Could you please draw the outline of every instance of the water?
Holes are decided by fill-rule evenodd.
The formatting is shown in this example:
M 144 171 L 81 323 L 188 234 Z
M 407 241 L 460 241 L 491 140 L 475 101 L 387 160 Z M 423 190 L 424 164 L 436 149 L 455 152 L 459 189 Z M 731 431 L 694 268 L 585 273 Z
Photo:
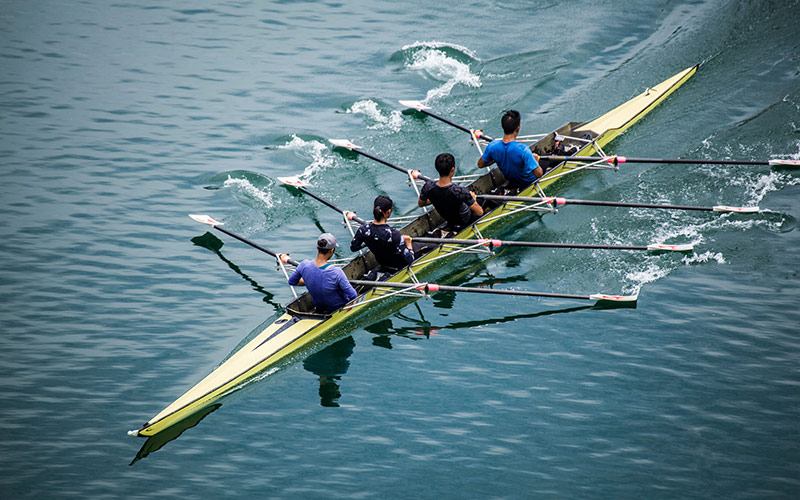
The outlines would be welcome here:
M 413 209 L 415 194 L 392 169 L 331 151 L 326 139 L 346 137 L 381 158 L 431 174 L 434 155 L 451 150 L 462 174 L 475 172 L 476 153 L 462 132 L 401 111 L 396 99 L 423 99 L 441 115 L 497 136 L 503 109 L 521 110 L 526 133 L 546 132 L 569 120 L 589 120 L 691 64 L 704 63 L 694 78 L 614 144 L 613 150 L 629 156 L 762 159 L 800 156 L 800 2 L 459 2 L 443 8 L 432 2 L 303 2 L 216 4 L 5 2 L 0 10 L 0 155 L 2 170 L 0 300 L 0 491 L 4 498 L 258 497 L 263 498 L 698 498 L 788 498 L 800 495 L 800 356 L 797 259 L 800 182 L 796 171 L 749 167 L 626 165 L 619 173 L 595 172 L 563 186 L 563 196 L 695 204 L 759 205 L 770 212 L 753 217 L 572 207 L 518 230 L 515 238 L 594 243 L 695 242 L 690 256 L 567 250 L 510 250 L 464 271 L 461 282 L 571 293 L 641 291 L 638 309 L 603 311 L 564 301 L 441 294 L 357 329 L 331 348 L 245 387 L 184 434 L 130 466 L 144 441 L 126 436 L 205 374 L 292 297 L 269 258 L 228 238 L 216 252 L 192 241 L 206 232 L 185 214 L 209 213 L 238 233 L 303 258 L 319 230 L 347 237 L 334 212 L 277 184 L 277 176 L 302 175 L 326 198 L 366 215 L 376 194 L 390 193 L 402 213 Z

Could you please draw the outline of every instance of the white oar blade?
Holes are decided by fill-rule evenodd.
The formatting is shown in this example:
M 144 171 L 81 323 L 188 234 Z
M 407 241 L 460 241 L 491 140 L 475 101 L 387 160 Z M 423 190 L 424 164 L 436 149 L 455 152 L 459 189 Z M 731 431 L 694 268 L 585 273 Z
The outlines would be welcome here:
M 636 302 L 638 299 L 638 294 L 625 296 L 621 295 L 597 294 L 593 294 L 589 296 L 591 300 L 600 301 L 623 302 Z
M 800 167 L 800 160 L 790 160 L 776 159 L 772 159 L 768 161 L 770 166 L 785 166 Z
M 203 215 L 189 214 L 189 217 L 198 222 L 206 224 L 213 226 L 220 226 L 224 223 L 217 221 L 208 215 Z
M 297 176 L 288 176 L 286 177 L 277 177 L 278 181 L 284 184 L 295 187 L 307 187 L 311 184 L 301 179 Z
M 357 145 L 353 144 L 353 143 L 346 139 L 329 139 L 329 142 L 335 146 L 345 148 L 349 150 L 360 149 L 362 148 Z
M 747 213 L 758 213 L 760 209 L 758 206 L 748 207 L 741 207 L 719 206 L 714 206 L 713 209 L 714 212 L 724 212 Z
M 692 244 L 680 244 L 676 245 L 662 244 L 651 244 L 647 246 L 647 250 L 652 251 L 664 251 L 685 252 L 692 251 L 694 248 Z
M 430 107 L 425 105 L 421 102 L 417 100 L 400 100 L 399 103 L 404 106 L 415 109 L 419 110 L 423 110 L 430 109 Z

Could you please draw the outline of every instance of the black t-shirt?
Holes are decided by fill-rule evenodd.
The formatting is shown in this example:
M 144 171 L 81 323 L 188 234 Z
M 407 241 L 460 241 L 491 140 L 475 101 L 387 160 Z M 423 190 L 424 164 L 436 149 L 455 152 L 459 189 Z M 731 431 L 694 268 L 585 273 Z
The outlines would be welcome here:
M 439 213 L 451 226 L 459 227 L 467 225 L 471 218 L 471 211 L 469 207 L 475 202 L 469 190 L 462 186 L 452 183 L 445 187 L 441 187 L 434 181 L 427 181 L 421 190 L 420 199 L 423 201 L 430 201 Z
M 357 251 L 366 245 L 371 250 L 380 265 L 392 268 L 402 268 L 414 261 L 414 252 L 406 247 L 401 233 L 385 224 L 376 224 L 372 221 L 360 226 L 350 244 L 351 251 Z

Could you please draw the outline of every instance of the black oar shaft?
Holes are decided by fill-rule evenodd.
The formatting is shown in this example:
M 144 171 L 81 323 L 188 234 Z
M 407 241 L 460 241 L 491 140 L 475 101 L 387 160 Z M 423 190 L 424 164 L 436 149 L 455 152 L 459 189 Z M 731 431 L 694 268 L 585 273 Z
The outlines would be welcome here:
M 315 194 L 301 186 L 292 186 L 304 193 L 336 211 L 341 214 L 347 212 L 333 203 Z M 367 222 L 365 220 L 353 214 L 352 219 L 358 223 L 363 224 Z
M 381 281 L 349 280 L 351 284 L 359 286 L 405 288 L 410 290 L 431 291 L 448 291 L 470 293 L 477 293 L 501 295 L 531 296 L 538 297 L 560 298 L 571 299 L 594 300 L 588 295 L 561 294 L 556 293 L 492 289 L 486 288 L 463 287 L 457 286 L 435 285 L 431 284 L 429 289 L 423 284 L 398 283 Z
M 494 245 L 493 241 L 496 241 L 501 246 L 531 247 L 538 248 L 563 248 L 586 249 L 625 250 L 635 250 L 648 251 L 648 246 L 611 245 L 593 244 L 579 244 L 548 242 L 513 241 L 499 240 L 487 240 L 486 245 Z M 415 237 L 414 241 L 425 243 L 435 243 L 465 245 L 475 245 L 483 242 L 477 240 L 438 238 Z
M 609 156 L 608 161 L 612 163 L 646 163 L 669 164 L 708 164 L 731 165 L 769 165 L 769 161 L 751 161 L 729 160 L 712 160 L 690 159 L 649 158 L 642 158 L 618 157 L 618 161 L 615 161 L 616 156 Z M 593 162 L 605 160 L 603 157 L 592 157 L 564 156 L 546 155 L 539 158 L 549 160 L 560 162 L 567 161 L 573 161 Z
M 360 149 L 350 149 L 353 151 L 372 160 L 407 174 L 409 173 L 409 169 L 404 168 L 393 164 L 387 161 L 375 156 L 368 153 Z M 424 181 L 430 181 L 434 179 L 432 179 L 419 173 L 418 178 Z
M 615 202 L 596 200 L 587 200 L 563 199 L 562 201 L 566 204 L 615 207 L 638 208 L 671 209 L 680 210 L 714 211 L 714 207 L 690 206 L 663 204 L 636 203 L 630 202 Z M 489 200 L 506 201 L 514 201 L 536 203 L 546 202 L 551 200 L 550 198 L 490 195 L 484 195 L 478 194 L 477 197 Z
M 455 123 L 445 118 L 424 109 L 420 109 L 421 112 L 431 117 L 472 135 L 473 131 L 465 126 Z M 480 138 L 484 139 L 491 142 L 493 139 L 489 137 L 484 134 L 481 134 Z
M 218 225 L 212 226 L 219 231 L 224 233 L 238 240 L 255 248 L 276 258 L 279 258 L 279 254 L 256 243 L 249 240 Z M 285 262 L 294 266 L 298 266 L 300 263 L 290 258 L 288 258 Z

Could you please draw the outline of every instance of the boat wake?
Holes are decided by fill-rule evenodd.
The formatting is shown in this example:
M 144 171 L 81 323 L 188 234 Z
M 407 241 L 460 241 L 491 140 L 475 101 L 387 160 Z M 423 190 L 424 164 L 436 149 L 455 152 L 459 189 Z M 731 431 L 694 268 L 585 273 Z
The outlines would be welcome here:
M 463 46 L 434 41 L 428 42 L 416 42 L 405 46 L 397 53 L 392 56 L 391 60 L 401 60 L 405 68 L 419 73 L 429 79 L 442 83 L 438 86 L 428 91 L 424 103 L 427 104 L 434 100 L 449 96 L 455 86 L 460 85 L 476 88 L 482 85 L 480 77 L 472 72 L 471 65 L 480 61 L 474 52 Z

